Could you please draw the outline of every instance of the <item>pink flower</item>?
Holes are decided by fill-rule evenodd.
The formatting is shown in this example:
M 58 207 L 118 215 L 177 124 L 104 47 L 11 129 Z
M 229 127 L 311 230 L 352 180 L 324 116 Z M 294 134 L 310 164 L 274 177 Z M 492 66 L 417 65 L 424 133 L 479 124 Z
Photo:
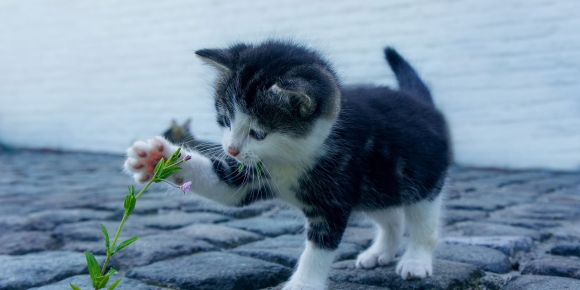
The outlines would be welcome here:
M 190 181 L 188 182 L 187 182 L 181 185 L 180 188 L 183 192 L 185 194 L 188 190 L 189 192 L 192 182 Z
M 184 159 L 184 161 L 187 161 L 191 159 L 193 157 L 191 155 L 187 155 Z

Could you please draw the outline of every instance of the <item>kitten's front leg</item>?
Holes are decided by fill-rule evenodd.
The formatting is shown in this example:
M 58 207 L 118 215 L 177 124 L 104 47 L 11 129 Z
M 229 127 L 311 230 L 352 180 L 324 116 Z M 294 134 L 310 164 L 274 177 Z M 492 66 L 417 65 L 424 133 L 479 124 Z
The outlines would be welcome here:
M 196 152 L 182 149 L 182 155 L 189 155 L 193 158 L 179 165 L 183 169 L 169 177 L 170 181 L 181 183 L 185 181 L 192 181 L 191 189 L 195 192 L 210 199 L 220 202 L 227 205 L 241 205 L 248 200 L 248 196 L 253 197 L 257 196 L 262 197 L 266 196 L 268 192 L 264 189 L 260 188 L 252 190 L 246 183 L 250 178 L 245 176 L 246 171 L 238 172 L 236 166 L 223 160 L 215 159 L 211 159 Z M 167 159 L 178 147 L 170 143 L 162 137 L 156 137 L 146 142 L 138 141 L 127 151 L 128 157 L 125 163 L 125 170 L 133 174 L 135 181 L 140 182 L 148 182 L 153 176 L 153 171 L 155 166 L 161 158 Z
M 290 279 L 282 290 L 322 290 L 327 288 L 327 281 L 331 266 L 335 256 L 335 251 L 339 244 L 345 229 L 349 215 L 343 216 L 342 209 L 337 209 L 337 214 L 334 216 L 321 216 L 309 217 L 306 246 L 298 262 L 298 266 Z

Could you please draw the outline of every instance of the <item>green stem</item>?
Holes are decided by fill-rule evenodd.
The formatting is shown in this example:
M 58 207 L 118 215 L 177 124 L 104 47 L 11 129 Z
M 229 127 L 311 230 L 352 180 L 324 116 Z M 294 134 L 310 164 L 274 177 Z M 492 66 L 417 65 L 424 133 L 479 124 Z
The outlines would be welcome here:
M 138 199 L 145 191 L 156 179 L 156 177 L 153 177 L 145 186 L 136 196 L 136 199 Z
M 107 255 L 101 271 L 101 275 L 104 275 L 106 268 L 110 258 L 111 258 L 114 253 L 113 252 L 114 249 L 122 228 L 128 216 L 128 214 L 126 211 L 123 216 L 122 220 L 118 228 L 111 246 L 110 251 L 107 251 Z M 143 189 L 139 192 L 136 197 L 136 201 L 154 181 L 156 177 L 153 177 L 152 180 L 147 183 Z

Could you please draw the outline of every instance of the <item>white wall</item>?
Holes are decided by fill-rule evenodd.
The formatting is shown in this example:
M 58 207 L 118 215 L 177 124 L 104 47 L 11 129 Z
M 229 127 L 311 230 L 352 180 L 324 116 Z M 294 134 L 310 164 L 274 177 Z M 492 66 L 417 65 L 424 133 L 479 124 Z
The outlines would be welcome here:
M 15 146 L 114 152 L 122 152 L 136 139 L 148 138 L 163 131 L 172 119 L 194 118 L 194 131 L 198 136 L 218 140 L 218 129 L 214 123 L 211 90 L 213 71 L 194 56 L 193 51 L 200 48 L 221 47 L 236 41 L 255 41 L 268 37 L 292 37 L 320 48 L 332 60 L 345 83 L 395 84 L 392 75 L 383 59 L 382 48 L 386 45 L 393 45 L 412 62 L 432 88 L 437 103 L 451 122 L 457 162 L 470 165 L 520 168 L 534 167 L 580 169 L 580 1 L 505 0 L 474 0 L 274 1 L 269 0 L 243 1 L 133 1 L 1 0 L 0 5 L 0 141 Z

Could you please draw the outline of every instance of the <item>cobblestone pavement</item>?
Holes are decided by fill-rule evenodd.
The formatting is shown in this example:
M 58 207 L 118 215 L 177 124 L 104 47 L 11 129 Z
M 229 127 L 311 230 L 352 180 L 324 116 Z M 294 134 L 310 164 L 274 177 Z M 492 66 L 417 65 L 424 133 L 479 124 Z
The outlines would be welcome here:
M 580 173 L 563 173 L 543 171 L 508 171 L 459 168 L 451 169 L 442 238 L 436 248 L 434 266 L 435 276 L 423 280 L 405 281 L 395 274 L 393 265 L 369 270 L 355 269 L 353 260 L 360 251 L 369 245 L 373 234 L 372 224 L 361 215 L 353 216 L 340 247 L 330 278 L 330 289 L 580 289 Z M 123 279 L 118 289 L 278 289 L 289 276 L 303 248 L 302 218 L 299 212 L 274 200 L 243 208 L 228 208 L 194 196 L 170 192 L 163 186 L 154 186 L 138 202 L 134 213 L 125 224 L 121 239 L 140 234 L 141 239 L 114 256 L 111 264 Z M 104 245 L 99 223 L 114 232 L 122 216 L 124 195 L 132 180 L 121 172 L 122 156 L 21 151 L 0 156 L 0 289 L 67 289 L 70 282 L 91 290 L 83 251 L 89 250 L 103 261 Z

